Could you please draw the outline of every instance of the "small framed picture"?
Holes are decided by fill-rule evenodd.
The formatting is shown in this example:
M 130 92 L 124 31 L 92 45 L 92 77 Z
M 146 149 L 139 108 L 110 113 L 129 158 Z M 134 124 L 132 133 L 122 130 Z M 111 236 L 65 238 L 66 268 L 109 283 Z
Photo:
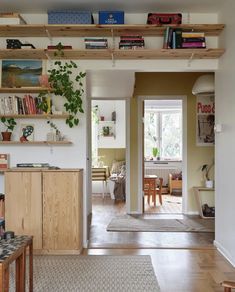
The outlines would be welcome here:
M 32 124 L 21 124 L 20 131 L 20 140 L 21 142 L 34 141 L 34 125 Z

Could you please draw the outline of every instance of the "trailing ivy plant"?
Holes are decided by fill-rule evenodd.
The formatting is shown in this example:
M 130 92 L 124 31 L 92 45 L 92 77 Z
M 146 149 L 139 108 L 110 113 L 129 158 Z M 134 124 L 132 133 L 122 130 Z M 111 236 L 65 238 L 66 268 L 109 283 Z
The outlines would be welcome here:
M 82 102 L 82 96 L 84 92 L 83 85 L 83 79 L 87 74 L 83 72 L 79 72 L 74 78 L 73 75 L 78 71 L 78 67 L 76 63 L 71 60 L 63 62 L 57 60 L 54 63 L 54 68 L 48 71 L 49 75 L 48 80 L 51 85 L 52 91 L 56 96 L 60 96 L 65 98 L 64 107 L 69 116 L 66 120 L 66 124 L 68 124 L 71 128 L 79 123 L 79 119 L 77 116 L 78 113 L 84 113 Z M 48 95 L 48 90 L 39 94 L 40 97 L 42 97 L 42 101 L 39 105 L 39 108 L 46 112 L 48 111 L 48 104 L 46 100 L 46 96 Z M 55 56 L 62 57 L 64 56 L 63 46 L 60 42 L 57 46 L 57 50 L 54 54 Z

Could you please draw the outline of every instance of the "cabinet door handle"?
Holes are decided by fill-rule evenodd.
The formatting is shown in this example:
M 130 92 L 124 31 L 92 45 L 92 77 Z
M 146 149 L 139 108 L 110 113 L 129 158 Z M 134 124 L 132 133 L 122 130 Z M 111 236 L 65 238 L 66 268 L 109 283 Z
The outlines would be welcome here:
M 22 229 L 24 229 L 24 218 L 22 218 Z

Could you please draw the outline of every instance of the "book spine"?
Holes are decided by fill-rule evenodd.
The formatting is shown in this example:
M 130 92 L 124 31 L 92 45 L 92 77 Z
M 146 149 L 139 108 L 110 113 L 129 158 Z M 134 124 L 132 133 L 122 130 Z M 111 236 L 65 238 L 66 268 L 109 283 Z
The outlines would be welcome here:
M 169 31 L 170 27 L 167 27 L 165 30 L 164 34 L 163 43 L 163 49 L 167 49 L 168 47 L 168 41 Z
M 182 38 L 198 38 L 205 37 L 205 33 L 195 32 L 182 32 Z
M 205 48 L 206 46 L 207 45 L 203 42 L 192 42 L 190 43 L 182 43 L 182 48 Z
M 192 38 L 184 38 L 186 37 L 182 38 L 182 42 L 186 43 L 187 42 L 205 42 L 205 37 L 201 37 L 197 38 L 198 37 Z

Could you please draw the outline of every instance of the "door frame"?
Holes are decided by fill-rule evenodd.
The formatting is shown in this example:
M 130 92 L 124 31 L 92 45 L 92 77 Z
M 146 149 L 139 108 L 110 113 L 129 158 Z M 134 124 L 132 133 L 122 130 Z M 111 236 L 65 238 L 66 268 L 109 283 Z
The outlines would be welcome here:
M 142 113 L 143 109 L 143 100 L 182 100 L 182 106 L 183 114 L 182 119 L 183 125 L 183 135 L 182 164 L 182 174 L 183 178 L 182 193 L 182 213 L 187 215 L 188 210 L 187 181 L 187 95 L 155 95 L 153 96 L 138 96 L 138 143 L 140 146 L 138 151 L 138 155 L 139 165 L 142 165 L 142 161 L 144 160 L 143 153 L 143 145 L 142 141 L 143 137 L 142 131 L 143 125 Z M 143 207 L 143 195 L 144 197 L 143 188 L 143 174 L 144 170 L 142 166 L 139 172 L 138 183 L 138 208 L 140 213 L 142 213 Z
M 114 100 L 121 100 L 125 101 L 125 105 L 126 127 L 126 154 L 125 152 L 126 160 L 126 211 L 128 215 L 130 212 L 130 98 L 97 98 L 87 97 L 87 110 L 89 111 L 87 114 L 87 141 L 88 145 L 87 152 L 87 177 L 86 181 L 87 189 L 87 197 L 86 199 L 88 203 L 88 214 L 92 214 L 92 182 L 91 178 L 92 166 L 92 153 L 91 148 L 92 138 L 91 133 L 92 135 L 91 124 L 91 115 L 92 101 L 95 100 L 111 101 Z

